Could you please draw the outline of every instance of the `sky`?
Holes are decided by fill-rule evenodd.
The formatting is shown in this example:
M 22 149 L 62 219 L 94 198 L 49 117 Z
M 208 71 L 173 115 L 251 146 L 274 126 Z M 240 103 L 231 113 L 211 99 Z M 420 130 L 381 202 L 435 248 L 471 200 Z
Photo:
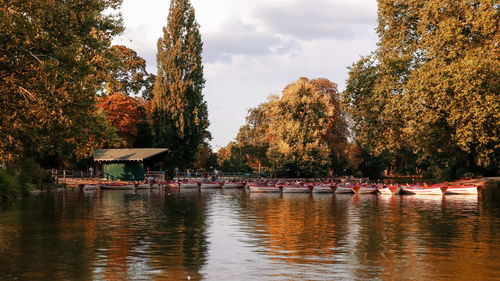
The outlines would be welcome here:
M 272 94 L 280 94 L 285 86 L 301 77 L 314 78 L 326 78 L 338 85 L 340 92 L 344 90 L 348 72 L 348 67 L 362 56 L 367 55 L 376 48 L 377 36 L 375 30 L 377 22 L 377 0 L 191 0 L 199 24 L 204 48 L 203 55 L 205 86 L 203 93 L 208 105 L 210 125 L 209 130 L 213 137 L 211 144 L 214 150 L 225 146 L 236 137 L 239 129 L 244 123 L 248 110 L 266 101 L 267 97 Z M 121 11 L 126 29 L 122 36 L 114 40 L 113 44 L 121 44 L 133 49 L 146 60 L 148 72 L 156 74 L 156 65 L 157 41 L 163 34 L 162 28 L 166 25 L 170 0 L 124 0 Z

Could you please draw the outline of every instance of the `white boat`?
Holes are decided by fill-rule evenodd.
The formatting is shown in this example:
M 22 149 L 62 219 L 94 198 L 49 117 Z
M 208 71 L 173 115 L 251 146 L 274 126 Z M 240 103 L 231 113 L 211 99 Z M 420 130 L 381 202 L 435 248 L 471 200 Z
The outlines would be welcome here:
M 336 194 L 343 193 L 354 193 L 354 192 L 351 185 L 343 183 L 338 185 L 335 191 Z
M 353 186 L 352 189 L 356 194 L 369 194 L 377 192 L 377 190 L 376 186 L 364 185 L 355 185 L 357 186 Z
M 181 189 L 182 188 L 199 188 L 200 186 L 200 184 L 196 182 L 188 181 L 186 182 L 180 182 L 179 184 Z
M 221 188 L 221 183 L 215 182 L 210 182 L 206 183 L 201 183 L 200 188 L 203 189 L 217 188 Z
M 103 190 L 128 190 L 135 189 L 135 184 L 133 183 L 121 183 L 115 182 L 117 183 L 107 183 L 99 184 L 99 187 Z
M 378 186 L 377 188 L 380 193 L 380 194 L 384 195 L 388 195 L 399 194 L 401 190 L 401 187 L 397 185 L 390 185 L 388 186 Z
M 335 186 L 327 185 L 314 185 L 312 191 L 314 193 L 330 193 L 334 192 Z
M 275 185 L 263 185 L 253 184 L 249 184 L 248 187 L 250 192 L 259 192 L 257 193 L 266 192 L 273 192 L 280 193 L 281 191 L 280 187 Z
M 426 186 L 418 185 L 402 186 L 401 189 L 401 193 L 405 194 L 422 195 L 442 195 L 446 192 L 447 188 L 447 187 L 441 184 L 437 185 Z
M 475 185 L 451 185 L 453 186 L 448 186 L 446 192 L 445 190 L 445 194 L 478 194 L 480 187 L 479 187 Z
M 310 186 L 302 185 L 283 185 L 282 192 L 285 193 L 307 193 L 311 192 L 311 190 Z

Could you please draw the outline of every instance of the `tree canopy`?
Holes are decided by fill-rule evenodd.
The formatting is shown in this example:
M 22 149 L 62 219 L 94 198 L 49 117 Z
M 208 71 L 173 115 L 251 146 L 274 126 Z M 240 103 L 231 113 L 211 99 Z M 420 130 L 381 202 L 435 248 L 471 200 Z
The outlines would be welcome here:
M 93 1 L 48 1 L 44 0 L 24 1 L 1 1 L 0 18 L 0 114 L 0 162 L 14 163 L 25 157 L 44 157 L 58 154 L 64 156 L 67 147 L 73 156 L 84 157 L 90 154 L 93 147 L 104 141 L 108 134 L 98 130 L 106 128 L 105 119 L 94 111 L 96 91 L 103 80 L 103 69 L 112 37 L 122 31 L 121 15 L 111 12 L 121 4 L 121 0 Z
M 409 1 L 379 0 L 377 32 L 379 36 L 378 48 L 371 56 L 363 58 L 351 66 L 344 101 L 352 117 L 357 140 L 377 155 L 386 150 L 395 155 L 407 150 L 416 155 L 419 163 L 443 168 L 456 166 L 485 168 L 498 165 L 500 146 L 499 135 L 500 129 L 500 60 L 498 44 L 500 35 L 498 21 L 500 13 L 496 1 L 461 1 L 444 2 L 435 0 Z

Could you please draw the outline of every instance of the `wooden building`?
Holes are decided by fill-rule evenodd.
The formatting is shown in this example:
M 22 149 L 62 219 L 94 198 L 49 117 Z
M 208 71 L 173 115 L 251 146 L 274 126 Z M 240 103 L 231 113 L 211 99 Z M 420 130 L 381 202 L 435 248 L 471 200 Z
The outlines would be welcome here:
M 168 150 L 165 148 L 132 148 L 130 149 L 98 149 L 93 151 L 93 157 L 96 168 L 101 170 L 104 177 L 111 180 L 134 181 L 144 181 L 144 174 L 147 169 L 154 170 L 159 170 Z

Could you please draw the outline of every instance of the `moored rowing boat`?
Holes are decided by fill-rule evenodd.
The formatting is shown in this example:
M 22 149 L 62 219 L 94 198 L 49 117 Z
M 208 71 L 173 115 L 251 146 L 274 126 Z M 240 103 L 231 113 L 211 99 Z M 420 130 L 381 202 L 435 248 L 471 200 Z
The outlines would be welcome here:
M 265 185 L 253 184 L 249 184 L 248 187 L 250 192 L 281 192 L 281 190 L 279 186 L 273 185 Z
M 307 185 L 283 185 L 282 192 L 285 193 L 306 193 L 311 192 L 311 187 Z
M 336 194 L 343 193 L 354 193 L 354 192 L 350 183 L 343 183 L 338 185 L 335 191 Z
M 221 183 L 215 182 L 209 182 L 205 183 L 201 183 L 200 186 L 201 189 L 210 189 L 221 188 Z
M 446 185 L 441 184 L 437 184 L 435 185 L 428 186 L 424 185 L 425 186 L 419 185 L 410 185 L 402 186 L 401 189 L 401 193 L 405 194 L 422 195 L 443 195 L 447 189 Z
M 180 189 L 181 188 L 199 188 L 200 186 L 200 184 L 196 182 L 190 181 L 186 181 L 184 182 L 179 182 Z
M 357 194 L 371 194 L 377 192 L 377 190 L 376 186 L 367 185 L 363 184 L 364 185 L 356 185 L 352 187 L 352 190 Z
M 378 186 L 377 188 L 380 193 L 380 194 L 385 195 L 392 195 L 399 194 L 401 190 L 401 187 L 398 185 L 391 185 L 387 186 L 383 185 L 385 186 Z
M 445 194 L 478 194 L 480 187 L 475 185 L 451 185 L 453 186 L 448 186 L 446 192 L 445 190 Z
M 314 193 L 332 193 L 336 187 L 331 185 L 314 185 L 312 191 Z
M 135 188 L 135 184 L 131 183 L 125 183 L 114 182 L 110 183 L 105 183 L 99 184 L 99 187 L 103 190 L 130 190 Z

